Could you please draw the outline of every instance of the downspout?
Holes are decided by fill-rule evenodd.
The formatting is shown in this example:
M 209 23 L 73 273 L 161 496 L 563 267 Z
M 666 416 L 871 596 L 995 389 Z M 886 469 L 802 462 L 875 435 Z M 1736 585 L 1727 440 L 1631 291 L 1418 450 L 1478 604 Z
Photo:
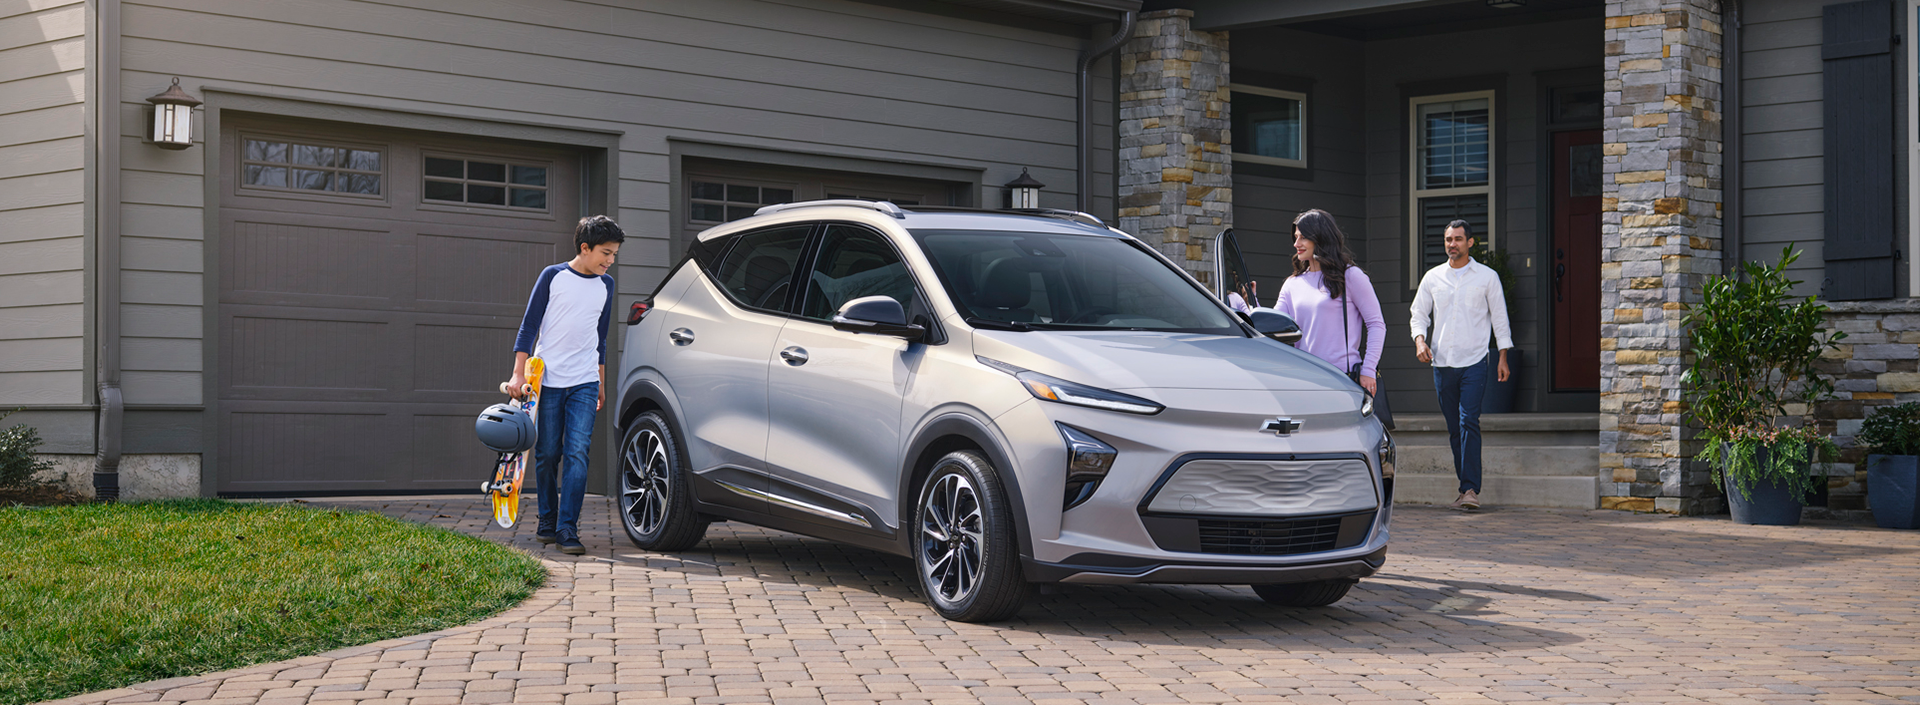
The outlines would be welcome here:
M 1743 230 L 1742 226 L 1743 178 L 1741 62 L 1741 3 L 1737 0 L 1728 0 L 1723 9 L 1722 129 L 1723 160 L 1722 195 L 1723 274 L 1731 274 L 1738 271 L 1744 256 Z
M 124 410 L 120 382 L 120 195 L 119 153 L 120 119 L 120 0 L 98 0 L 96 35 L 97 88 L 91 97 L 95 104 L 98 165 L 95 207 L 97 230 L 96 262 L 98 347 L 95 358 L 99 366 L 98 388 L 97 465 L 92 479 L 96 502 L 116 502 L 120 494 L 119 471 Z
M 1114 35 L 1084 51 L 1077 62 L 1077 165 L 1076 178 L 1077 210 L 1088 213 L 1091 209 L 1091 195 L 1090 191 L 1092 126 L 1090 119 L 1090 68 L 1094 61 L 1118 48 L 1132 33 L 1136 15 L 1135 11 L 1125 11 L 1121 16 L 1119 29 Z

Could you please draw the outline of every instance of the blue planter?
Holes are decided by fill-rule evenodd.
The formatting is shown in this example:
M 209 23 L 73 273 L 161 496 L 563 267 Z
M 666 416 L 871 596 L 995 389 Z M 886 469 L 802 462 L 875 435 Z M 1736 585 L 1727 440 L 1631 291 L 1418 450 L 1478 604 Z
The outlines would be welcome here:
M 1792 526 L 1800 523 L 1804 498 L 1798 497 L 1785 485 L 1769 478 L 1755 480 L 1748 489 L 1751 495 L 1750 499 L 1742 494 L 1732 473 L 1723 473 L 1730 512 L 1735 523 L 1761 525 Z M 1754 463 L 1763 466 L 1769 461 L 1770 449 L 1762 448 L 1755 454 Z
M 1869 504 L 1877 524 L 1882 528 L 1899 529 L 1920 529 L 1920 491 L 1920 455 L 1868 455 L 1867 464 L 1868 477 L 1867 484 Z

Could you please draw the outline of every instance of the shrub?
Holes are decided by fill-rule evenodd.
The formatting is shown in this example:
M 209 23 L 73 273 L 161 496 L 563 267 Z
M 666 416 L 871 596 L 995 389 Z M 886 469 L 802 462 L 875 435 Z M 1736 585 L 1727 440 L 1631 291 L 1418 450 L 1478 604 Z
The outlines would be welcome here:
M 1785 270 L 1801 255 L 1788 244 L 1774 266 L 1745 261 L 1740 276 L 1713 276 L 1703 286 L 1703 301 L 1686 315 L 1693 358 L 1682 379 L 1687 414 L 1702 426 L 1701 440 L 1707 442 L 1700 457 L 1710 465 L 1716 483 L 1729 473 L 1744 497 L 1760 479 L 1784 486 L 1800 498 L 1813 489 L 1814 479 L 1804 468 L 1815 450 L 1827 455 L 1837 452 L 1831 439 L 1808 428 L 1781 428 L 1776 425 L 1790 403 L 1810 406 L 1832 395 L 1833 381 L 1819 374 L 1815 366 L 1824 350 L 1835 348 L 1847 334 L 1835 331 L 1823 334 L 1825 306 L 1809 296 L 1799 300 L 1788 293 L 1801 282 L 1789 278 Z
M 0 433 L 0 489 L 26 489 L 37 484 L 35 476 L 52 468 L 52 463 L 41 459 L 35 453 L 35 449 L 43 443 L 34 428 L 24 424 L 17 424 Z M 14 411 L 0 412 L 0 421 L 10 416 Z
M 1920 402 L 1911 402 L 1892 406 L 1880 407 L 1866 419 L 1856 439 L 1858 444 L 1868 449 L 1869 453 L 1887 455 L 1920 455 Z

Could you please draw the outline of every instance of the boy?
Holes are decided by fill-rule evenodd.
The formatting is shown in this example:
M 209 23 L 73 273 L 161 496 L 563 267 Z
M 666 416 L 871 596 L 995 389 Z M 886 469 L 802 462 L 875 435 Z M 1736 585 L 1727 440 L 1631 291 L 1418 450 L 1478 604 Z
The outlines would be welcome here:
M 545 367 L 537 419 L 534 478 L 538 488 L 538 525 L 535 538 L 542 544 L 558 544 L 562 553 L 584 555 L 577 524 L 586 484 L 589 447 L 597 413 L 604 403 L 605 344 L 616 291 L 614 279 L 608 275 L 625 235 L 613 220 L 603 215 L 583 218 L 576 227 L 574 258 L 548 267 L 539 275 L 518 332 L 510 389 L 519 390 L 525 385 L 528 357 L 542 357 Z

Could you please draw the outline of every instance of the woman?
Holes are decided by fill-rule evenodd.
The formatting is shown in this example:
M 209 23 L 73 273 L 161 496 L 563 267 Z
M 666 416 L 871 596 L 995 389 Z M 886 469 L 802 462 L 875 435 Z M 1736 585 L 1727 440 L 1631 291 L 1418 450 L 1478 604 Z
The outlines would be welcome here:
M 1358 382 L 1370 395 L 1377 394 L 1377 369 L 1384 349 L 1385 327 L 1379 302 L 1367 275 L 1353 263 L 1353 256 L 1344 243 L 1344 237 L 1330 214 L 1317 208 L 1302 213 L 1295 219 L 1293 273 L 1283 285 L 1274 309 L 1293 318 L 1304 334 L 1296 346 L 1350 374 L 1358 364 Z M 1358 350 L 1363 339 L 1366 350 Z

